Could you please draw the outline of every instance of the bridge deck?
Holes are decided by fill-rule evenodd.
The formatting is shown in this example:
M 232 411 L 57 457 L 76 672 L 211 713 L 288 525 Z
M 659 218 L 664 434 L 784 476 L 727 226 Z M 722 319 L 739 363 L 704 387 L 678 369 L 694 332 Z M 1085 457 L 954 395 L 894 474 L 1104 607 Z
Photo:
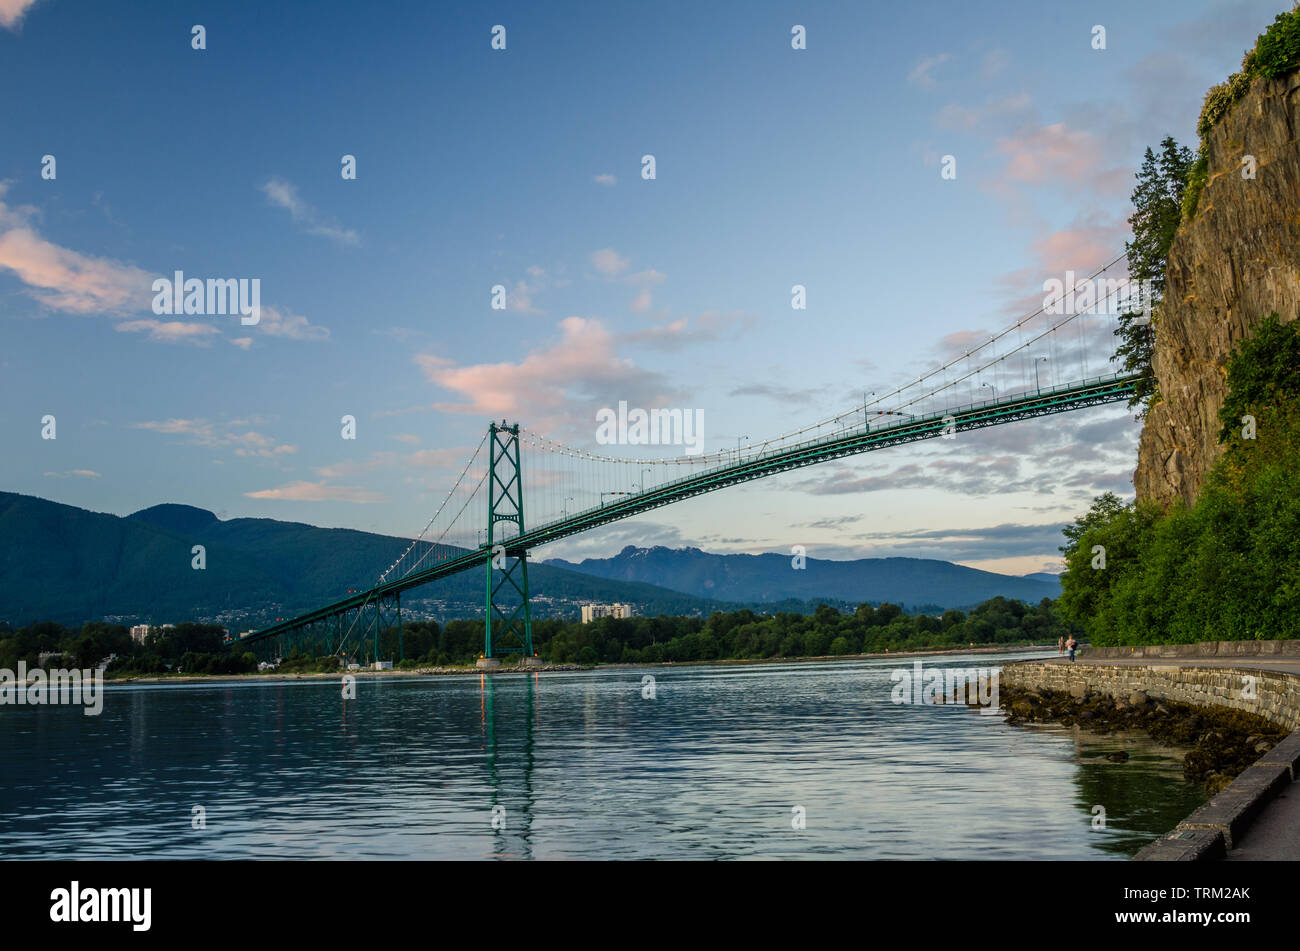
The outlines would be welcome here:
M 737 484 L 842 457 L 941 436 L 949 429 L 959 432 L 1116 402 L 1132 396 L 1136 376 L 1115 376 L 1090 379 L 1053 388 L 972 404 L 875 428 L 868 427 L 792 445 L 693 474 L 637 494 L 534 528 L 504 542 L 507 555 L 518 556 L 530 549 L 672 503 Z M 393 595 L 485 564 L 490 552 L 483 546 L 264 629 L 236 642 L 251 643 L 286 633 L 359 608 L 377 599 Z

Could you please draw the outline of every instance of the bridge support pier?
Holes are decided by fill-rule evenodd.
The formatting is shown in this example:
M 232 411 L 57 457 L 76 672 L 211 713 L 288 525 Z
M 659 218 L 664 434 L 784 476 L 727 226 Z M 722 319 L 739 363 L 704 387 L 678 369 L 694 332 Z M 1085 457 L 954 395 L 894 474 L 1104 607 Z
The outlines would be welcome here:
M 485 551 L 486 575 L 485 643 L 480 667 L 498 666 L 502 654 L 519 653 L 525 658 L 533 658 L 526 549 L 510 550 L 509 541 L 523 534 L 525 529 L 522 477 L 520 465 L 519 425 L 507 426 L 504 421 L 499 425 L 494 422 L 489 425 L 489 450 L 487 547 Z M 508 535 L 498 533 L 497 526 L 499 522 L 514 523 L 515 531 Z

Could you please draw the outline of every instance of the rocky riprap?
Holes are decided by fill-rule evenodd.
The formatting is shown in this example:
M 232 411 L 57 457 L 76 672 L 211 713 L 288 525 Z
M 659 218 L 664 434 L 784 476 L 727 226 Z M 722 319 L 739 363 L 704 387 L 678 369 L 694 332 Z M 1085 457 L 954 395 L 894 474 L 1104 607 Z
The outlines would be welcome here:
M 1028 722 L 1051 722 L 1080 727 L 1098 735 L 1123 731 L 1144 731 L 1163 746 L 1190 748 L 1184 758 L 1184 775 L 1189 783 L 1200 784 L 1213 796 L 1284 737 L 1286 733 L 1259 716 L 1223 707 L 1197 707 L 1169 701 L 1152 701 L 1143 693 L 1134 691 L 1126 701 L 1093 692 L 1079 698 L 1070 693 L 1001 686 L 999 703 L 1007 713 L 1006 723 L 1016 725 Z M 1112 754 L 1105 757 L 1113 762 L 1124 762 L 1129 757 Z

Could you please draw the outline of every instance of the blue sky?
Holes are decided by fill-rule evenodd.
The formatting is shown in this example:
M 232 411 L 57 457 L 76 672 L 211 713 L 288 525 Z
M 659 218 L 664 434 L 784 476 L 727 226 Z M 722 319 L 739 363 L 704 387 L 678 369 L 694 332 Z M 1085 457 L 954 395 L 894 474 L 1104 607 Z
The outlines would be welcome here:
M 417 532 L 491 419 L 505 416 L 566 442 L 594 448 L 595 410 L 618 404 L 703 408 L 709 450 L 784 431 L 914 376 L 967 336 L 1001 328 L 1031 308 L 1046 279 L 1094 267 L 1122 252 L 1133 172 L 1144 148 L 1170 133 L 1189 145 L 1204 91 L 1238 66 L 1242 53 L 1286 4 L 1273 2 L 1019 3 L 695 3 L 297 4 L 0 0 L 0 440 L 0 487 L 119 515 L 169 500 L 237 516 L 264 516 L 401 534 Z M 702 498 L 539 552 L 542 557 L 608 555 L 625 544 L 691 544 L 717 551 L 784 551 L 803 543 L 814 558 L 914 554 L 1018 573 L 1055 567 L 1060 526 L 1106 489 L 1130 494 L 1138 427 L 1120 406 L 972 434 L 956 450 L 922 447 L 878 453 Z M 260 279 L 263 320 L 250 328 L 231 317 L 154 315 L 149 282 L 179 269 L 188 276 Z M 791 285 L 808 287 L 808 310 L 790 310 Z M 357 417 L 357 440 L 340 439 L 341 415 Z M 940 179 L 940 156 L 957 157 L 957 179 Z M 488 306 L 495 284 L 509 289 L 505 312 Z M 807 50 L 791 50 L 792 25 L 807 27 Z M 489 48 L 494 24 L 506 26 L 507 49 Z M 57 417 L 57 440 L 40 439 L 45 414 Z M 342 155 L 356 156 L 356 180 L 340 177 Z M 206 27 L 206 50 L 191 49 L 192 25 Z M 656 180 L 640 178 L 645 153 L 656 156 Z M 41 178 L 44 155 L 55 156 L 57 178 Z M 1106 50 L 1090 45 L 1096 24 L 1106 26 Z

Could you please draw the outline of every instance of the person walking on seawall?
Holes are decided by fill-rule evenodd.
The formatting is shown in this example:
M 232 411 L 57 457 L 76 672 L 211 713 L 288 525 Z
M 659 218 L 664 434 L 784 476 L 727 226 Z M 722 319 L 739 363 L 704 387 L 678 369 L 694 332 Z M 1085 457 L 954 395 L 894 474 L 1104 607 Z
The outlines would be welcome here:
M 1058 655 L 1064 655 L 1064 651 L 1065 637 L 1061 635 L 1058 639 Z
M 1065 646 L 1068 651 L 1068 656 L 1071 662 L 1074 662 L 1076 657 L 1076 651 L 1078 647 L 1078 643 L 1072 634 Z

